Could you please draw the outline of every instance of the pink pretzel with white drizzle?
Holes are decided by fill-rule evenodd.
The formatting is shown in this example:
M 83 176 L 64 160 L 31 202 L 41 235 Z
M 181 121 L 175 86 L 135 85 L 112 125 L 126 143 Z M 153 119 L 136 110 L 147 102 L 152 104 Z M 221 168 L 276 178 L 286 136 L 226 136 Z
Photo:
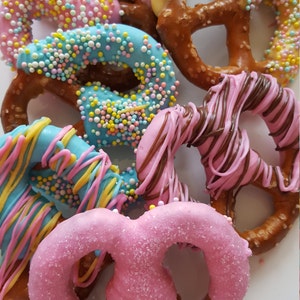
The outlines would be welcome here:
M 220 212 L 234 218 L 235 197 L 234 192 L 243 186 L 251 184 L 263 189 L 272 195 L 274 203 L 275 212 L 259 227 L 240 233 L 245 238 L 249 241 L 251 249 L 256 254 L 270 249 L 284 237 L 298 215 L 298 191 L 300 186 L 299 161 L 299 105 L 292 91 L 287 88 L 282 88 L 272 76 L 253 73 L 243 73 L 239 75 L 224 75 L 222 82 L 210 89 L 207 94 L 203 106 L 197 108 L 192 102 L 186 107 L 178 106 L 164 110 L 156 116 L 148 128 L 138 147 L 136 169 L 141 183 L 136 193 L 142 194 L 151 203 L 157 204 L 160 199 L 167 203 L 169 199 L 178 198 L 183 201 L 193 200 L 190 196 L 186 185 L 180 181 L 174 168 L 174 156 L 181 144 L 193 145 L 198 148 L 207 178 L 207 189 L 211 197 L 211 204 Z M 267 164 L 256 151 L 251 148 L 247 132 L 239 129 L 239 119 L 241 114 L 247 110 L 260 116 L 265 122 L 276 145 L 280 158 L 280 166 L 272 166 Z

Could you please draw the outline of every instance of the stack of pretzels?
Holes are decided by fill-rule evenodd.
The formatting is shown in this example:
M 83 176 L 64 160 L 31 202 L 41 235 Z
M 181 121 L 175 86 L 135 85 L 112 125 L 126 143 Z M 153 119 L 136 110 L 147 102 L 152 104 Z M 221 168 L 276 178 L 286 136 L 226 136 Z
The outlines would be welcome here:
M 3 1 L 0 6 L 0 49 L 4 59 L 15 75 L 2 100 L 1 121 L 5 135 L 0 138 L 0 192 L 0 266 L 0 299 L 28 299 L 27 285 L 31 258 L 40 243 L 60 223 L 76 214 L 102 207 L 127 215 L 131 208 L 143 206 L 146 211 L 170 202 L 202 201 L 191 196 L 190 188 L 177 173 L 173 162 L 180 145 L 197 148 L 204 171 L 206 191 L 210 199 L 210 205 L 219 213 L 229 217 L 237 234 L 247 242 L 253 254 L 265 253 L 278 244 L 286 235 L 299 215 L 300 162 L 299 141 L 299 128 L 300 108 L 297 96 L 290 87 L 298 79 L 300 39 L 299 3 L 295 1 L 229 0 L 188 5 L 186 0 L 102 0 L 88 1 L 66 0 L 52 3 L 39 0 L 36 4 L 27 6 L 21 1 L 15 3 Z M 240 191 L 250 184 L 267 192 L 273 199 L 273 212 L 260 226 L 241 231 L 236 225 L 236 203 Z M 29 101 L 46 92 L 53 94 L 79 112 L 81 119 L 70 127 L 60 129 L 50 126 L 47 118 L 30 123 Z M 72 269 L 72 283 L 79 299 L 85 299 L 94 287 L 99 271 L 112 262 L 112 257 L 99 249 L 84 256 Z M 195 31 L 222 24 L 226 30 L 227 66 L 208 65 L 200 56 L 193 38 Z M 247 132 L 239 126 L 241 116 L 248 111 L 263 119 L 275 144 L 279 159 L 278 165 L 268 164 L 251 145 Z M 267 5 L 276 12 L 274 33 L 261 61 L 254 57 L 250 37 L 252 13 L 262 5 Z M 105 151 L 108 146 L 121 146 L 121 156 L 129 149 L 135 156 L 134 162 L 123 171 L 111 163 Z M 41 40 L 33 40 L 32 21 L 47 19 L 56 24 L 59 29 Z M 181 77 L 200 94 L 195 99 L 183 99 Z M 55 207 L 62 202 L 64 209 Z

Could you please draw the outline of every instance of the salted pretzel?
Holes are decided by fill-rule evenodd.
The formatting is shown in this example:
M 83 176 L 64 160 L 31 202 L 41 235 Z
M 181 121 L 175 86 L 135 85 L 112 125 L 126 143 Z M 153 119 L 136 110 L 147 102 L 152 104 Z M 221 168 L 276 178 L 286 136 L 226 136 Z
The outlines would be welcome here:
M 178 105 L 161 111 L 153 120 L 139 144 L 136 154 L 136 168 L 140 184 L 136 192 L 144 197 L 149 205 L 156 205 L 161 201 L 167 202 L 171 199 L 178 199 L 184 201 L 194 201 L 190 195 L 187 185 L 180 181 L 174 167 L 174 157 L 179 147 L 183 144 L 197 147 L 206 173 L 206 187 L 211 199 L 211 204 L 220 212 L 229 216 L 235 221 L 235 210 L 236 196 L 242 187 L 250 184 L 262 189 L 272 196 L 274 205 L 274 213 L 264 221 L 262 225 L 244 232 L 239 232 L 241 236 L 247 239 L 254 254 L 262 253 L 273 247 L 286 235 L 299 213 L 299 192 L 300 182 L 299 165 L 300 161 L 299 144 L 299 104 L 291 90 L 280 87 L 273 76 L 254 73 L 243 73 L 236 75 L 224 75 L 221 83 L 211 88 L 208 92 L 203 106 L 197 107 L 192 103 L 184 107 Z M 267 164 L 255 150 L 251 149 L 246 130 L 239 130 L 239 119 L 241 114 L 247 110 L 260 116 L 265 122 L 276 145 L 280 158 L 280 166 L 274 166 Z
M 222 73 L 229 74 L 237 74 L 243 71 L 257 71 L 270 74 L 276 77 L 283 86 L 288 85 L 298 74 L 300 60 L 299 55 L 300 35 L 298 18 L 300 6 L 299 1 L 265 1 L 273 6 L 276 12 L 276 29 L 270 43 L 270 48 L 266 50 L 265 57 L 262 61 L 257 61 L 253 56 L 249 39 L 251 10 L 257 7 L 262 1 L 230 0 L 221 1 L 217 0 L 204 4 L 199 3 L 193 7 L 188 6 L 185 0 L 152 0 L 152 6 L 155 13 L 158 17 L 157 30 L 163 43 L 169 50 L 176 64 L 184 76 L 194 84 L 206 90 L 219 82 Z M 192 39 L 192 34 L 197 31 L 215 25 L 224 25 L 227 33 L 228 66 L 212 66 L 205 63 L 201 58 Z

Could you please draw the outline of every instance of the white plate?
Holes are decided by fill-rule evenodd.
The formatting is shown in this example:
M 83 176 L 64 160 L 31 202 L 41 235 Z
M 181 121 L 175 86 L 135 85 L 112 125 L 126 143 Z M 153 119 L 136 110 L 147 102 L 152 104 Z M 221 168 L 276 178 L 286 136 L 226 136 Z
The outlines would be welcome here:
M 267 253 L 250 258 L 251 270 L 251 276 L 250 285 L 245 300 L 280 300 L 284 299 L 295 300 L 299 299 L 299 225 L 297 221 L 282 242 Z M 199 253 L 187 249 L 181 250 L 174 246 L 167 255 L 166 263 L 172 270 L 175 282 L 183 300 L 190 300 L 201 299 L 207 290 L 208 276 L 204 261 Z M 183 147 L 179 150 L 176 160 L 176 165 L 186 166 L 183 168 L 176 168 L 182 179 L 190 185 L 190 191 L 194 198 L 200 199 L 204 202 L 208 202 L 208 197 L 203 192 L 205 179 L 198 152 L 194 149 L 188 149 Z M 49 116 L 55 125 L 60 126 L 68 124 L 73 124 L 79 119 L 79 114 L 50 95 L 45 95 L 30 102 L 29 111 L 30 121 L 43 116 Z M 203 30 L 193 36 L 199 51 L 206 62 L 213 64 L 226 64 L 227 51 L 225 45 L 225 30 L 220 26 Z M 238 208 L 239 224 L 240 228 L 249 224 L 256 224 L 270 212 L 272 206 L 270 200 L 261 201 L 265 196 L 254 189 L 246 188 L 239 197 Z M 276 163 L 278 158 L 274 150 L 274 143 L 268 135 L 265 124 L 258 118 L 246 116 L 241 122 L 241 126 L 245 127 L 249 133 L 252 147 L 261 153 L 263 158 L 272 163 Z M 260 59 L 264 50 L 268 44 L 268 40 L 272 32 L 270 25 L 274 21 L 269 9 L 265 8 L 259 12 L 254 14 L 255 21 L 252 22 L 251 41 L 256 59 Z M 181 83 L 180 92 L 178 103 L 183 104 L 192 101 L 200 106 L 206 92 L 190 84 L 178 71 L 177 76 Z M 10 83 L 15 74 L 1 60 L 0 67 L 1 78 L 0 85 L 0 104 Z M 34 36 L 40 39 L 55 28 L 45 22 L 34 27 Z M 113 270 L 112 266 L 98 284 L 97 290 L 89 299 L 99 299 L 95 295 L 103 294 L 105 283 L 109 278 Z M 299 99 L 299 90 L 298 79 L 291 86 Z M 60 114 L 57 113 L 57 107 L 60 107 Z M 189 1 L 190 4 L 198 1 Z M 100 299 L 105 299 L 101 295 Z M 2 127 L 0 133 L 3 133 Z

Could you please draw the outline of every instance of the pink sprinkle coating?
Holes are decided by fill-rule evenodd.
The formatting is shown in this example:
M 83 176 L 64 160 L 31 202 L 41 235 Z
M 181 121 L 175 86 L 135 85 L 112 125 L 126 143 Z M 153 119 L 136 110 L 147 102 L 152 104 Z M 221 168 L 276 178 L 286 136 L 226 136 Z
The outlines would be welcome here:
M 32 28 L 33 20 L 39 20 L 44 18 L 48 19 L 56 24 L 59 29 L 66 30 L 86 26 L 93 26 L 99 23 L 116 22 L 120 22 L 120 6 L 118 0 L 68 0 L 52 1 L 38 0 L 33 2 L 25 0 L 15 1 L 7 1 L 5 0 L 0 3 L 0 26 L 1 30 L 0 39 L 0 48 L 4 58 L 9 65 L 15 66 L 18 50 L 28 44 L 32 41 Z
M 167 270 L 162 265 L 165 254 L 169 247 L 176 243 L 190 243 L 201 249 L 204 253 L 210 275 L 209 295 L 211 299 L 237 300 L 243 298 L 248 287 L 249 273 L 249 265 L 248 258 L 251 254 L 246 241 L 240 238 L 226 218 L 207 205 L 198 203 L 185 202 L 174 202 L 167 205 L 154 208 L 135 220 L 131 220 L 115 212 L 105 209 L 96 209 L 79 214 L 58 225 L 41 243 L 31 261 L 29 283 L 29 295 L 31 300 L 42 299 L 77 299 L 71 281 L 72 265 L 84 255 L 96 249 L 101 249 L 109 252 L 115 261 L 114 274 L 106 289 L 106 299 L 111 300 L 124 299 L 176 299 L 177 294 L 172 280 Z

